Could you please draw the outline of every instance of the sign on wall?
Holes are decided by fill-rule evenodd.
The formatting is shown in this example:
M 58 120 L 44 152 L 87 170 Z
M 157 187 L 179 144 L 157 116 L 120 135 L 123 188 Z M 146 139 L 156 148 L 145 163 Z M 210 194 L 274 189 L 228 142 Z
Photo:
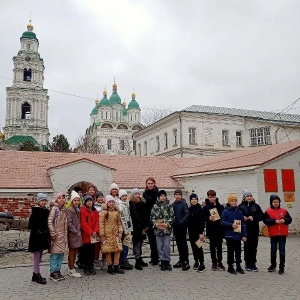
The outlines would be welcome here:
M 265 192 L 278 192 L 277 172 L 276 170 L 277 169 L 264 169 L 264 178 L 265 188 Z
M 282 184 L 283 192 L 295 192 L 295 185 L 294 174 L 294 170 L 292 169 L 283 169 L 281 170 L 282 178 Z
M 294 192 L 284 192 L 284 201 L 287 202 L 295 202 L 295 197 Z

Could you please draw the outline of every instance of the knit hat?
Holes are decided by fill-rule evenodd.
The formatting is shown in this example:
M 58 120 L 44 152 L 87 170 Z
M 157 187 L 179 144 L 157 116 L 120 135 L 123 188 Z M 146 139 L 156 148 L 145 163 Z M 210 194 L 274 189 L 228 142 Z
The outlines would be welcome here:
M 47 195 L 44 193 L 38 193 L 36 196 L 36 202 L 38 203 L 43 200 L 47 200 Z
M 136 194 L 136 193 L 140 193 L 139 189 L 137 188 L 135 188 L 131 190 L 131 194 L 132 196 Z
M 55 202 L 61 197 L 66 195 L 63 193 L 59 193 L 57 194 L 56 195 L 54 201 Z
M 197 194 L 193 193 L 191 195 L 190 193 L 189 199 L 190 197 L 190 201 L 194 198 L 196 198 L 198 202 L 198 198 Z
M 109 201 L 113 201 L 116 202 L 116 201 L 115 197 L 111 196 L 112 195 L 107 195 L 105 199 L 105 201 L 106 205 Z
M 176 194 L 180 194 L 182 197 L 182 193 L 183 194 L 181 189 L 176 189 L 174 192 L 174 196 Z
M 110 187 L 110 192 L 112 189 L 116 189 L 119 190 L 119 186 L 115 183 L 112 183 Z
M 100 191 L 99 190 L 96 194 L 96 200 L 97 198 L 102 196 L 103 197 L 104 196 L 102 192 Z
M 127 191 L 122 189 L 120 189 L 118 195 L 119 195 L 119 199 L 120 198 L 125 195 L 127 195 Z
M 165 190 L 160 190 L 157 195 L 158 199 L 161 195 L 165 195 L 167 198 L 167 194 Z
M 231 203 L 231 201 L 236 200 L 237 200 L 237 196 L 234 194 L 230 194 L 227 198 L 228 203 Z
M 243 191 L 243 201 L 247 196 L 251 195 L 252 197 L 252 195 L 251 191 L 250 191 L 246 189 Z
M 281 203 L 281 200 L 279 196 L 275 194 L 271 194 L 273 195 L 270 195 L 270 203 L 271 207 L 272 205 L 273 200 L 279 200 L 279 203 Z
M 80 198 L 80 197 L 78 193 L 76 191 L 72 190 L 71 195 L 70 201 L 71 200 L 72 201 L 77 198 L 81 199 Z
M 83 196 L 84 204 L 86 204 L 86 202 L 90 200 L 93 201 L 92 197 L 88 194 L 84 194 Z

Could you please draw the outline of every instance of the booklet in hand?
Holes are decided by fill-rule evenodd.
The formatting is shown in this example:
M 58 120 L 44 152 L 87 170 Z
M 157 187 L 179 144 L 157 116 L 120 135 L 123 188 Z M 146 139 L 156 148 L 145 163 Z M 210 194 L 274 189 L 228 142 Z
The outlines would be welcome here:
M 241 233 L 241 220 L 234 220 L 234 224 L 237 225 L 239 226 L 232 231 L 236 232 Z
M 194 243 L 196 244 L 198 248 L 200 248 L 204 245 L 204 241 L 203 241 L 199 239 Z
M 99 236 L 93 237 L 91 234 L 90 239 L 92 244 L 95 243 L 100 242 L 100 240 Z
M 214 217 L 214 220 L 212 221 L 220 220 L 220 216 L 218 212 L 217 208 L 214 208 L 209 210 L 210 211 L 210 215 Z

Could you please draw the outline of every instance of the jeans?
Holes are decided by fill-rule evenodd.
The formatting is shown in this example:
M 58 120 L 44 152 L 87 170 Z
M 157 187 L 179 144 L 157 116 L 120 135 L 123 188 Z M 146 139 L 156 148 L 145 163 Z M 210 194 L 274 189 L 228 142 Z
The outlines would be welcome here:
M 120 261 L 122 262 L 126 261 L 128 254 L 128 246 L 123 245 L 123 249 L 120 256 Z
M 171 258 L 170 257 L 170 235 L 157 235 L 156 238 L 157 249 L 159 256 L 159 260 L 162 261 L 166 261 L 170 262 Z
M 275 267 L 276 265 L 276 259 L 277 249 L 279 245 L 279 251 L 280 263 L 279 268 L 284 268 L 285 264 L 285 251 L 286 237 L 284 236 L 275 236 L 270 238 L 271 248 L 271 265 Z
M 234 263 L 234 259 L 235 259 L 237 267 L 238 265 L 239 267 L 242 261 L 241 258 L 241 240 L 228 239 L 226 240 L 227 246 L 227 261 L 229 268 L 231 265 L 232 267 Z
M 187 228 L 183 227 L 174 227 L 174 236 L 176 241 L 177 247 L 179 254 L 179 261 L 182 263 L 184 263 L 189 261 L 189 255 L 187 241 L 187 236 L 186 238 L 187 232 Z
M 212 264 L 214 264 L 221 263 L 223 258 L 222 253 L 222 249 L 223 237 L 221 236 L 213 236 L 215 237 L 210 236 L 209 239 L 210 245 L 210 254 L 212 262 Z
M 64 253 L 51 253 L 50 256 L 50 273 L 55 273 L 53 272 L 60 271 L 61 269 L 61 268 L 63 261 L 64 257 Z

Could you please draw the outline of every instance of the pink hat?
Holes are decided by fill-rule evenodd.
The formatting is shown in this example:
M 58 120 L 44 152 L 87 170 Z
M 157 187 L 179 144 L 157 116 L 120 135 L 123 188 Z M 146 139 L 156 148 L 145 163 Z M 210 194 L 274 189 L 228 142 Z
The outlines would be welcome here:
M 116 201 L 115 197 L 111 196 L 112 195 L 107 195 L 105 201 L 106 205 L 109 201 L 113 201 L 116 202 Z
M 59 199 L 57 198 L 63 197 L 61 196 L 65 197 L 65 194 L 63 193 L 59 193 L 57 194 L 56 195 L 54 201 L 55 202 Z

